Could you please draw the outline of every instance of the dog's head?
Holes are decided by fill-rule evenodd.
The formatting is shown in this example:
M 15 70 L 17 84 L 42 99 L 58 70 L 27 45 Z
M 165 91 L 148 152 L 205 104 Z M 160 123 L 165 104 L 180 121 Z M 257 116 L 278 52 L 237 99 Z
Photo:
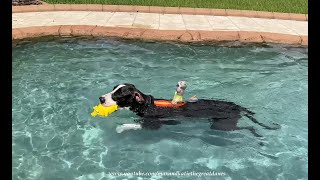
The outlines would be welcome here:
M 145 95 L 138 90 L 134 85 L 125 83 L 120 85 L 115 86 L 111 92 L 106 94 L 99 97 L 100 103 L 104 106 L 118 105 L 120 107 L 130 107 L 130 109 L 138 108 L 139 107 L 150 104 L 153 98 L 150 96 Z

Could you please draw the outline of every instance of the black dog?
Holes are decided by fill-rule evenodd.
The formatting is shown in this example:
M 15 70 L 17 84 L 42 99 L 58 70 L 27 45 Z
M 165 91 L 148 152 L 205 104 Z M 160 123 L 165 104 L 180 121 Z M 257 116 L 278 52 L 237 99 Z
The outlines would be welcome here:
M 175 125 L 180 123 L 180 121 L 174 120 L 164 120 L 164 118 L 175 117 L 187 117 L 208 118 L 211 125 L 210 128 L 219 130 L 228 131 L 246 129 L 256 136 L 261 137 L 252 126 L 246 127 L 238 127 L 237 125 L 238 121 L 243 115 L 249 118 L 253 122 L 267 129 L 272 130 L 279 129 L 279 124 L 272 123 L 278 127 L 271 127 L 257 121 L 253 116 L 255 113 L 232 102 L 229 102 L 217 100 L 210 100 L 200 99 L 195 102 L 188 102 L 182 106 L 173 108 L 171 107 L 162 107 L 156 106 L 154 102 L 160 99 L 154 99 L 154 97 L 150 95 L 146 95 L 141 92 L 132 84 L 124 84 L 122 85 L 118 85 L 113 88 L 113 91 L 100 97 L 100 103 L 104 106 L 108 106 L 117 104 L 120 108 L 128 108 L 142 118 L 138 120 L 138 122 L 142 128 L 156 129 L 160 128 L 163 124 L 168 125 Z M 189 118 L 181 118 L 180 119 L 186 120 Z

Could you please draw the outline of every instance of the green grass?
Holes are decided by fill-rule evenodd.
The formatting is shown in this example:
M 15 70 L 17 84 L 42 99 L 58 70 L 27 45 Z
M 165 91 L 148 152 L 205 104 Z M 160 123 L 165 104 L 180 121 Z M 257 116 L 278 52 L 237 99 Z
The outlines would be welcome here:
M 294 13 L 308 14 L 308 0 L 44 0 L 45 2 L 53 4 L 99 4 L 122 5 L 129 5 L 152 6 L 179 7 L 209 8 L 224 9 L 254 10 L 259 11 L 279 12 Z

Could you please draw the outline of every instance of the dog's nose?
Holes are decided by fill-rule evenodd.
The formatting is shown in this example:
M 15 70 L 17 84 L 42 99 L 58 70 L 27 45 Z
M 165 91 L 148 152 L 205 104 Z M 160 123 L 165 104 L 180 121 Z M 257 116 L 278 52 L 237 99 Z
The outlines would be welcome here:
M 100 102 L 102 105 L 105 101 L 105 98 L 103 97 L 99 97 Z

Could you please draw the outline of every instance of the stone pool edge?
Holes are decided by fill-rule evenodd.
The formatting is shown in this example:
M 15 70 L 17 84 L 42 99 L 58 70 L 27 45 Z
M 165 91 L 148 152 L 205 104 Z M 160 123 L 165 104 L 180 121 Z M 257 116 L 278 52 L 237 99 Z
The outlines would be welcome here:
M 82 36 L 105 37 L 117 37 L 127 39 L 147 40 L 158 41 L 170 41 L 188 43 L 192 43 L 196 42 L 203 43 L 207 43 L 221 41 L 239 41 L 245 43 L 268 43 L 285 44 L 303 46 L 308 46 L 308 36 L 291 35 L 278 33 L 259 32 L 247 31 L 211 31 L 189 30 L 161 30 L 137 28 L 114 27 L 110 27 L 91 25 L 58 25 L 56 26 L 42 26 L 30 27 L 16 28 L 12 29 L 12 40 L 17 40 L 47 36 Z
M 283 13 L 277 12 L 256 11 L 248 10 L 222 9 L 200 8 L 174 7 L 145 6 L 139 6 L 117 5 L 113 5 L 91 4 L 45 4 L 41 5 L 37 5 L 17 6 L 12 6 L 12 13 L 34 12 L 51 11 L 93 11 L 116 12 L 134 12 L 153 13 L 176 14 L 204 15 L 229 16 L 235 16 L 256 18 L 279 19 L 285 20 L 308 21 L 308 14 Z

